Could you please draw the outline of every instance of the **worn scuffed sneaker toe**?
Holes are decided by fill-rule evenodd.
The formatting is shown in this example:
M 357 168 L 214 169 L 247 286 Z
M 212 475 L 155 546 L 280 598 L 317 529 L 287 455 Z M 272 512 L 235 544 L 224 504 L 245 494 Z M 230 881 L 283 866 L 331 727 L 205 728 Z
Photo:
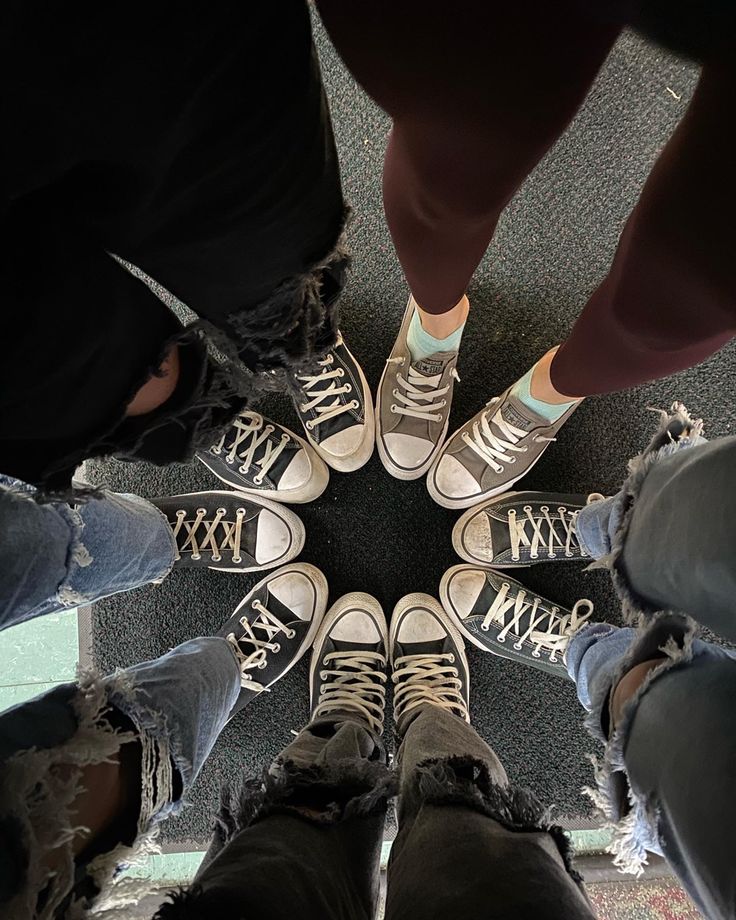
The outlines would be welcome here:
M 509 388 L 502 396 L 493 399 L 475 416 L 454 433 L 445 445 L 432 466 L 427 477 L 427 487 L 434 500 L 444 507 L 456 509 L 466 508 L 506 491 L 527 474 L 539 460 L 560 429 L 578 407 L 577 403 L 570 408 L 555 422 L 549 422 L 524 404 Z

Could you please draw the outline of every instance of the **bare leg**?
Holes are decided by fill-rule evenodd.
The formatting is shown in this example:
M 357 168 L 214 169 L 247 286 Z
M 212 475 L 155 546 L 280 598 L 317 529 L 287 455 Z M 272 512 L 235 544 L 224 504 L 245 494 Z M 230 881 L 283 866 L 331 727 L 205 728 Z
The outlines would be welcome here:
M 139 416 L 147 414 L 165 403 L 174 392 L 179 378 L 179 353 L 178 346 L 174 345 L 168 352 L 157 373 L 150 377 L 148 381 L 139 389 L 132 400 L 128 405 L 126 413 L 129 416 Z

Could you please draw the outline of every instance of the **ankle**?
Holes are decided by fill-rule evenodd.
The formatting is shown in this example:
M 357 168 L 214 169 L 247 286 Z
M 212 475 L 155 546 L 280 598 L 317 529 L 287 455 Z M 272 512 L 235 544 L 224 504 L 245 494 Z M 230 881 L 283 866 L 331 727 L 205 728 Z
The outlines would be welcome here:
M 445 339 L 460 328 L 466 322 L 470 307 L 467 295 L 463 295 L 460 301 L 448 311 L 440 314 L 436 314 L 425 312 L 417 302 L 416 306 L 422 329 L 434 338 L 439 339 Z
M 624 713 L 625 706 L 636 693 L 647 678 L 650 672 L 662 664 L 663 656 L 642 662 L 632 667 L 619 681 L 612 693 L 610 707 L 610 721 L 612 732 L 619 725 Z
M 151 376 L 147 382 L 138 390 L 127 407 L 126 414 L 129 418 L 148 414 L 161 406 L 171 397 L 175 390 L 179 379 L 180 367 L 178 346 L 174 345 L 168 352 L 155 375 Z
M 559 346 L 555 346 L 546 353 L 536 364 L 533 368 L 530 385 L 530 393 L 533 398 L 553 405 L 566 403 L 583 399 L 584 397 L 562 394 L 553 386 L 550 373 L 552 363 Z

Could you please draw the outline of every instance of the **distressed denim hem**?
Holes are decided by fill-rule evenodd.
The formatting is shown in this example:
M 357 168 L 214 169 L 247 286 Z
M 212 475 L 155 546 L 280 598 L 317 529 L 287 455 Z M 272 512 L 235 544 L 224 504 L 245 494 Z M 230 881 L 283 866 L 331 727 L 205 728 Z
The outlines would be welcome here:
M 629 734 L 639 703 L 652 684 L 673 669 L 688 664 L 694 658 L 693 647 L 698 625 L 688 617 L 673 613 L 660 613 L 654 617 L 619 662 L 610 682 L 595 688 L 592 694 L 591 709 L 584 722 L 588 731 L 606 746 L 602 760 L 590 754 L 596 781 L 595 788 L 588 787 L 584 791 L 605 818 L 613 839 L 607 850 L 614 856 L 614 863 L 621 871 L 639 876 L 647 862 L 647 851 L 661 855 L 658 830 L 659 818 L 656 804 L 634 794 L 628 782 L 624 755 Z M 610 702 L 610 695 L 622 677 L 637 664 L 651 659 L 658 653 L 664 654 L 662 663 L 650 671 L 625 706 L 621 721 L 610 739 L 604 733 L 602 717 Z
M 410 788 L 418 799 L 431 805 L 463 805 L 491 818 L 508 830 L 519 832 L 541 832 L 549 834 L 555 843 L 569 875 L 582 890 L 582 878 L 573 866 L 571 842 L 565 831 L 551 821 L 552 809 L 544 807 L 531 790 L 514 784 L 500 785 L 492 780 L 487 763 L 468 755 L 426 760 L 416 767 L 409 782 Z
M 148 828 L 153 788 L 158 789 L 159 796 L 171 789 L 171 780 L 160 766 L 169 762 L 162 751 L 153 752 L 154 743 L 131 732 L 113 728 L 105 718 L 111 709 L 107 685 L 97 676 L 88 674 L 80 677 L 80 685 L 72 703 L 77 721 L 77 729 L 69 741 L 50 749 L 32 749 L 20 752 L 8 760 L 4 766 L 4 788 L 9 791 L 13 806 L 10 814 L 21 831 L 21 839 L 26 858 L 25 876 L 21 889 L 3 907 L 5 917 L 16 918 L 33 917 L 37 920 L 54 920 L 66 901 L 63 916 L 69 920 L 84 917 L 88 907 L 86 900 L 74 897 L 75 869 L 72 841 L 79 828 L 72 824 L 72 806 L 81 789 L 81 770 L 87 765 L 111 762 L 123 744 L 139 739 L 143 750 L 143 786 L 139 833 L 133 846 L 119 845 L 109 852 L 95 857 L 85 870 L 97 891 L 104 891 L 119 865 L 136 862 L 156 850 L 153 833 Z M 52 850 L 63 853 L 63 860 L 51 877 L 42 866 L 42 854 Z M 41 892 L 45 892 L 42 908 L 36 908 Z M 154 775 L 150 766 L 155 762 L 159 765 Z M 55 768 L 61 765 L 68 769 L 62 772 Z
M 664 410 L 654 410 L 660 412 L 660 425 L 650 443 L 642 453 L 628 462 L 629 475 L 622 487 L 620 494 L 620 505 L 623 509 L 620 522 L 612 541 L 611 552 L 590 564 L 587 569 L 605 568 L 609 570 L 614 587 L 620 601 L 625 622 L 631 625 L 642 625 L 645 618 L 659 611 L 641 597 L 630 585 L 621 564 L 621 559 L 628 532 L 635 509 L 635 503 L 644 482 L 653 465 L 681 450 L 690 449 L 696 446 L 703 429 L 703 420 L 691 418 L 685 406 L 679 402 L 673 402 L 669 413 Z
M 315 825 L 330 826 L 353 818 L 373 816 L 386 812 L 389 800 L 397 793 L 397 779 L 389 767 L 382 763 L 366 761 L 348 761 L 338 767 L 313 766 L 301 768 L 288 760 L 263 771 L 262 776 L 246 780 L 236 793 L 226 786 L 222 791 L 220 808 L 215 818 L 214 834 L 219 843 L 223 846 L 241 831 L 272 814 L 290 814 Z M 320 803 L 313 813 L 305 814 L 302 806 L 315 801 Z

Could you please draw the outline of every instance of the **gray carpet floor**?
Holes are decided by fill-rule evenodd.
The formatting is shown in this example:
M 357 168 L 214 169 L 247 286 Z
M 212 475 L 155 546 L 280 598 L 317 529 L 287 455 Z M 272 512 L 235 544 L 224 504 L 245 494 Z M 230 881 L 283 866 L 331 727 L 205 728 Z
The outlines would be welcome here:
M 684 111 L 697 78 L 693 69 L 628 34 L 618 44 L 578 117 L 507 209 L 491 247 L 469 290 L 473 307 L 464 338 L 452 422 L 454 428 L 526 370 L 549 346 L 563 339 L 587 297 L 605 274 L 625 219 L 658 152 Z M 443 570 L 456 562 L 449 537 L 456 515 L 433 504 L 422 482 L 402 483 L 387 476 L 375 455 L 367 467 L 353 475 L 334 474 L 326 494 L 317 503 L 297 508 L 309 535 L 302 558 L 320 566 L 329 578 L 332 600 L 348 590 L 375 593 L 388 613 L 403 594 L 416 591 L 436 592 Z M 342 303 L 342 329 L 375 389 L 405 305 L 407 292 L 384 222 L 380 197 L 381 165 L 388 121 L 355 85 L 320 32 L 318 40 L 341 158 L 346 196 L 356 212 L 349 232 L 355 267 Z M 473 720 L 480 733 L 493 744 L 513 778 L 534 788 L 544 801 L 557 804 L 560 816 L 583 818 L 590 813 L 580 789 L 592 779 L 585 755 L 595 747 L 581 729 L 582 715 L 571 684 L 471 650 Z M 731 395 L 736 350 L 730 346 L 698 368 L 626 393 L 596 398 L 583 405 L 524 483 L 528 487 L 582 492 L 615 490 L 625 473 L 627 459 L 646 444 L 656 420 L 646 407 L 664 407 L 677 397 L 706 420 L 710 437 L 730 433 L 736 416 Z M 156 656 L 185 639 L 216 630 L 256 579 L 246 576 L 178 571 L 163 583 L 98 602 L 93 613 L 93 657 L 104 671 Z M 191 806 L 164 830 L 171 846 L 205 842 L 221 783 L 260 768 L 288 742 L 307 716 L 306 662 L 226 727 L 193 792 Z M 217 482 L 201 465 L 166 468 L 110 462 L 94 465 L 93 479 L 112 488 L 148 496 L 219 487 Z M 521 581 L 568 606 L 583 595 L 595 601 L 597 617 L 618 623 L 618 609 L 604 573 L 542 566 L 523 572 Z M 292 428 L 298 424 L 288 402 L 276 396 L 263 409 Z

